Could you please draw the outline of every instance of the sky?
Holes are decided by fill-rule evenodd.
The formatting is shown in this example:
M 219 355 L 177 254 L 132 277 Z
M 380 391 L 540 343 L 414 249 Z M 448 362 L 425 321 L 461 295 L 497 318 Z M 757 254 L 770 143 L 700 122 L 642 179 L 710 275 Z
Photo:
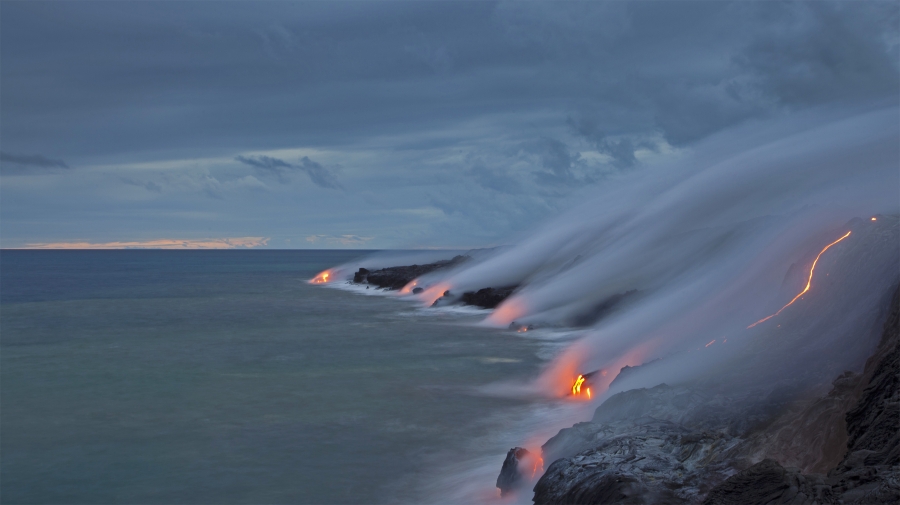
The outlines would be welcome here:
M 585 200 L 611 181 L 681 157 L 700 141 L 741 125 L 820 108 L 895 105 L 900 95 L 900 5 L 895 2 L 623 2 L 377 2 L 167 2 L 5 1 L 0 2 L 0 247 L 57 247 L 473 248 L 513 243 L 529 230 Z

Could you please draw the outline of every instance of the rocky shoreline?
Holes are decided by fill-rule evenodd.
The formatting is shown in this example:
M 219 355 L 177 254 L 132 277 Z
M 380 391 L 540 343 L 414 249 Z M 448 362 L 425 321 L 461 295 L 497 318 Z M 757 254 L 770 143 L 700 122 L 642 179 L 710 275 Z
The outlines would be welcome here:
M 547 470 L 532 488 L 536 505 L 621 503 L 626 504 L 851 504 L 900 503 L 900 288 L 893 295 L 878 347 L 860 375 L 848 371 L 835 379 L 830 394 L 791 408 L 779 403 L 773 390 L 761 390 L 737 397 L 724 396 L 703 385 L 681 386 L 662 385 L 617 393 L 597 408 L 592 420 L 561 431 L 540 448 Z M 514 447 L 507 456 L 496 485 L 504 495 L 511 492 L 529 493 L 530 463 L 518 461 L 517 455 L 531 456 Z
M 469 260 L 470 256 L 458 255 L 449 260 L 443 260 L 427 264 L 389 267 L 375 270 L 369 270 L 361 267 L 354 275 L 352 283 L 373 285 L 379 288 L 391 290 L 399 290 L 409 283 L 419 277 L 438 270 L 450 268 Z
M 862 373 L 845 372 L 834 379 L 828 395 L 799 402 L 779 392 L 779 385 L 747 390 L 733 397 L 702 383 L 634 389 L 615 394 L 597 408 L 592 420 L 564 429 L 542 446 L 540 456 L 520 447 L 509 449 L 496 483 L 502 495 L 532 492 L 535 505 L 592 504 L 750 504 L 845 504 L 900 503 L 900 288 L 893 293 L 877 351 L 869 358 Z M 351 282 L 389 290 L 399 290 L 420 276 L 466 262 L 469 256 L 460 256 L 424 265 L 395 266 L 376 270 L 358 269 Z M 493 309 L 514 293 L 518 286 L 484 288 L 459 294 L 446 291 L 432 306 L 458 304 Z M 630 290 L 609 298 L 569 323 L 575 326 L 589 325 L 640 293 Z M 635 372 L 637 367 L 624 367 L 612 383 Z M 532 487 L 536 465 L 545 466 L 545 472 Z
M 469 256 L 458 255 L 451 259 L 421 265 L 397 266 L 374 270 L 360 268 L 354 275 L 352 282 L 356 284 L 370 285 L 378 288 L 390 290 L 399 290 L 417 278 L 436 271 L 457 266 L 469 260 Z M 483 288 L 473 292 L 464 292 L 460 295 L 447 291 L 431 306 L 440 306 L 454 304 L 468 305 L 488 309 L 495 308 L 513 293 L 518 286 L 492 287 Z M 413 293 L 421 292 L 423 288 L 415 287 Z

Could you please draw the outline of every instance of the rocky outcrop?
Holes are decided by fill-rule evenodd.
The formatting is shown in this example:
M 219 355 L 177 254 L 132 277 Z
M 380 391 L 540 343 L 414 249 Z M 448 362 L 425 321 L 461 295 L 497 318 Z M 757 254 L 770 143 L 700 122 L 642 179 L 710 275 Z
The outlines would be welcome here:
M 822 476 L 810 476 L 801 474 L 797 468 L 786 469 L 773 459 L 766 459 L 731 477 L 708 493 L 702 505 L 807 505 L 836 503 L 830 486 L 826 484 Z
M 571 457 L 558 459 L 552 463 L 535 487 L 534 503 L 539 504 L 642 503 L 697 503 L 706 492 L 727 477 L 729 468 L 721 458 L 738 440 L 721 433 L 692 430 L 676 423 L 643 417 L 633 422 L 608 424 L 582 423 L 579 427 L 584 438 L 591 440 L 593 447 Z
M 811 435 L 815 430 L 797 430 L 811 419 L 813 427 L 823 429 L 823 437 L 832 439 L 843 436 L 844 458 L 825 478 L 818 474 L 804 475 L 793 469 L 784 469 L 775 460 L 768 459 L 737 474 L 711 492 L 704 503 L 709 504 L 825 503 L 864 504 L 900 503 L 900 375 L 900 288 L 894 294 L 878 349 L 869 359 L 861 376 L 847 372 L 834 381 L 834 387 L 827 397 L 814 403 L 787 423 L 788 431 L 777 434 L 773 444 L 776 450 L 784 452 L 784 440 L 794 438 L 792 444 L 802 455 L 804 444 L 814 443 Z M 843 405 L 844 419 L 835 419 L 835 411 L 840 411 Z M 826 456 L 835 449 L 825 443 L 823 449 Z
M 497 479 L 496 486 L 501 491 L 501 497 L 523 486 L 527 481 L 523 474 L 531 473 L 532 467 L 536 464 L 537 460 L 528 450 L 520 447 L 516 447 L 509 450 L 503 464 L 500 474 Z
M 750 459 L 770 458 L 790 467 L 797 467 L 808 473 L 826 473 L 837 465 L 844 456 L 847 446 L 847 433 L 844 415 L 857 403 L 859 396 L 858 391 L 861 375 L 851 372 L 846 372 L 833 381 L 831 391 L 824 397 L 806 403 L 781 415 L 765 429 L 751 434 L 747 439 L 745 452 Z
M 496 308 L 499 304 L 511 295 L 518 286 L 495 288 L 490 287 L 481 289 L 475 292 L 464 292 L 461 297 L 461 302 L 466 305 L 476 306 L 488 309 Z
M 873 451 L 866 459 L 868 465 L 900 465 L 900 289 L 892 299 L 892 309 L 885 324 L 883 336 L 877 351 L 867 362 L 863 375 L 863 382 L 866 386 L 857 405 L 847 413 L 846 418 L 848 437 L 848 456 L 854 452 L 864 450 Z
M 374 285 L 378 287 L 393 290 L 399 290 L 414 279 L 437 270 L 453 267 L 469 259 L 469 256 L 458 255 L 451 259 L 422 265 L 396 266 L 375 270 L 361 268 L 354 274 L 353 283 Z

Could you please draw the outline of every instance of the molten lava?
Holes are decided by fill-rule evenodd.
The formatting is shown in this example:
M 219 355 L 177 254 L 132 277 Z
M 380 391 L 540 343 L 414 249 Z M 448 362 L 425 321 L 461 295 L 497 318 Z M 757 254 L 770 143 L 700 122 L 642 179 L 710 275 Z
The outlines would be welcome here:
M 543 459 L 541 456 L 537 456 L 537 458 L 535 461 L 531 478 L 534 479 L 538 466 L 539 463 L 541 468 L 542 472 L 544 469 L 544 464 Z
M 407 294 L 411 293 L 414 288 L 417 287 L 418 280 L 413 280 L 407 284 L 400 290 L 400 294 Z
M 584 376 L 580 374 L 575 381 L 572 387 L 572 394 L 578 396 L 581 392 L 581 388 L 585 380 Z
M 811 266 L 807 284 L 803 290 L 798 294 L 794 298 L 775 313 L 757 321 L 746 328 L 749 329 L 778 315 L 786 308 L 791 305 L 810 290 L 813 274 L 817 263 L 822 254 L 830 248 L 850 236 L 851 232 L 850 230 L 846 234 L 823 248 L 816 257 Z
M 589 386 L 593 384 L 587 381 L 594 375 L 601 371 L 596 371 L 585 374 L 579 374 L 575 380 L 571 388 L 571 392 L 572 396 L 586 396 L 587 399 L 592 399 L 592 394 Z
M 327 270 L 320 273 L 309 282 L 313 283 L 325 283 L 329 282 L 330 271 Z

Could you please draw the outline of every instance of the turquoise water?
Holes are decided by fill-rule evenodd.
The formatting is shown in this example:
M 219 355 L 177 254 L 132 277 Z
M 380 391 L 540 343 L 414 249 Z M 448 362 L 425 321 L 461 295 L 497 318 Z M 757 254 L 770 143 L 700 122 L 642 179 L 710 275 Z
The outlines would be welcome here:
M 471 326 L 478 316 L 433 313 L 400 300 L 308 285 L 304 281 L 323 269 L 361 256 L 360 251 L 3 251 L 0 255 L 0 486 L 4 503 L 392 503 L 439 499 L 428 495 L 430 484 L 448 467 L 479 458 L 498 471 L 510 437 L 504 438 L 505 420 L 530 407 L 527 400 L 482 395 L 474 388 L 497 381 L 531 378 L 539 368 L 538 344 L 509 332 Z

